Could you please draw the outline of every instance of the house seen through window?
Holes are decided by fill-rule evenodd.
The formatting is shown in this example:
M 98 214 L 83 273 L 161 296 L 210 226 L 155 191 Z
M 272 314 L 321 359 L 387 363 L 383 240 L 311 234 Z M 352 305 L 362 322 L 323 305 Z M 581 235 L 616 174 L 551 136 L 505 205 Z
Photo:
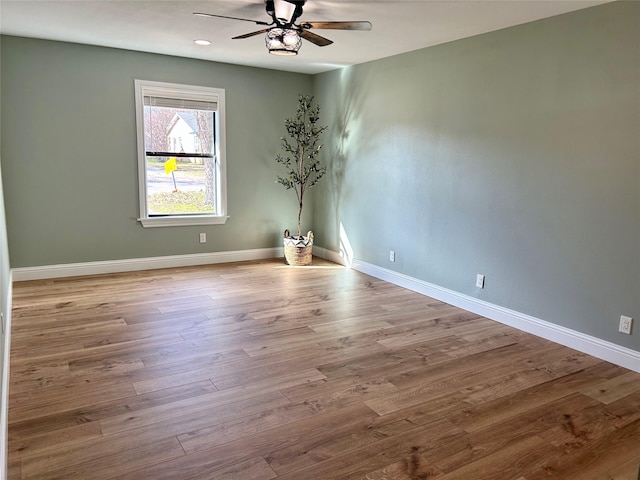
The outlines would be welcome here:
M 226 219 L 224 161 L 224 90 L 206 87 L 198 87 L 136 80 L 136 102 L 138 141 L 138 165 L 140 189 L 140 220 L 145 227 L 223 223 Z

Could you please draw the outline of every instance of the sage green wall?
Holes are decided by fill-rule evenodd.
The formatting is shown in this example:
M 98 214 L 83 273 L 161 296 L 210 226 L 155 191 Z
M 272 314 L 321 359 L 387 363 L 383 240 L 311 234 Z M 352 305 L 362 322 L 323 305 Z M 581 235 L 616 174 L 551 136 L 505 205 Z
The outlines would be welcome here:
M 298 93 L 310 93 L 312 86 L 311 76 L 115 49 L 5 36 L 1 44 L 2 90 L 2 154 L 11 266 L 19 267 L 261 248 L 281 245 L 281 232 L 296 225 L 296 207 L 294 195 L 275 183 L 276 169 L 274 158 L 284 131 L 284 117 L 294 114 Z M 134 99 L 134 78 L 226 88 L 228 213 L 231 217 L 225 225 L 145 229 L 136 220 L 139 214 Z M 207 244 L 198 244 L 198 232 L 207 232 Z
M 323 108 L 323 122 L 330 126 L 325 144 L 330 180 L 318 186 L 314 194 L 314 225 L 317 245 L 339 251 L 339 223 L 343 225 L 357 259 L 640 351 L 640 2 L 617 2 L 321 75 L 314 78 L 314 91 Z M 620 314 L 632 316 L 636 322 L 632 337 L 616 332 Z M 486 274 L 486 289 L 475 288 L 476 273 Z M 389 262 L 389 250 L 396 250 L 396 263 Z

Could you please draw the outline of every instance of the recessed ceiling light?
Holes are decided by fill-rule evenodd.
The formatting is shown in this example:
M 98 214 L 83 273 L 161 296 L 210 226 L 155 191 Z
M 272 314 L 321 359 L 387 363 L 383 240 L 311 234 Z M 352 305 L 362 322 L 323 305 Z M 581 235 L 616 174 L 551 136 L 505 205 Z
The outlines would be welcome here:
M 211 45 L 211 41 L 204 39 L 198 39 L 194 40 L 194 42 L 195 44 L 205 46 Z

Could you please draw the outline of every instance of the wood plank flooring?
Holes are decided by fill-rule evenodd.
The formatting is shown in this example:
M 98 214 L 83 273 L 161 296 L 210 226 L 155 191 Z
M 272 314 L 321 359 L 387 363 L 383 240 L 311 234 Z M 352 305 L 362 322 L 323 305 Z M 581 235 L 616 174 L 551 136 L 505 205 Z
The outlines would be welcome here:
M 14 283 L 9 422 L 9 479 L 156 480 L 169 479 L 314 480 L 341 479 L 394 480 L 429 479 L 502 480 L 572 479 L 581 480 L 637 480 L 640 461 L 640 374 L 541 339 L 365 275 L 316 259 L 312 268 L 291 268 L 275 260 Z

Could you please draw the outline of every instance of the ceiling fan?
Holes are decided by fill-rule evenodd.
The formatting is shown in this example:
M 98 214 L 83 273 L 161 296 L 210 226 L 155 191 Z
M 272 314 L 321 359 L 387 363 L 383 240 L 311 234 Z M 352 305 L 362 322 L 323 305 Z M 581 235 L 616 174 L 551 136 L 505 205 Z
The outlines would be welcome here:
M 193 13 L 198 16 L 223 18 L 251 22 L 268 28 L 233 37 L 233 39 L 242 39 L 266 33 L 265 40 L 269 53 L 279 55 L 297 55 L 304 39 L 320 47 L 329 45 L 334 42 L 309 30 L 314 29 L 357 30 L 367 31 L 372 29 L 372 24 L 367 21 L 304 21 L 300 23 L 295 23 L 303 12 L 303 7 L 307 0 L 264 0 L 267 14 L 271 17 L 271 22 L 198 12 Z

